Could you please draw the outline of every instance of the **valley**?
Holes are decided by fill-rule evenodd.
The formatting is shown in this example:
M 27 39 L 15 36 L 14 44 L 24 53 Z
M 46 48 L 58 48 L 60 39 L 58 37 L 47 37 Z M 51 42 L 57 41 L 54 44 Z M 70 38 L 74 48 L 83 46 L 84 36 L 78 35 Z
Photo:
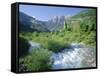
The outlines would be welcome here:
M 20 43 L 23 45 L 20 45 L 20 48 L 24 48 L 21 51 L 22 54 L 24 52 L 25 54 L 20 55 L 19 62 L 19 71 L 42 71 L 60 69 L 65 69 L 76 68 L 95 67 L 96 65 L 96 26 L 96 20 L 95 11 L 94 9 L 92 10 L 85 10 L 83 13 L 83 11 L 75 15 L 70 17 L 64 16 L 55 16 L 54 18 L 47 21 L 41 21 L 27 15 L 21 12 L 20 13 L 20 20 L 19 18 L 20 26 L 20 31 L 19 35 Z

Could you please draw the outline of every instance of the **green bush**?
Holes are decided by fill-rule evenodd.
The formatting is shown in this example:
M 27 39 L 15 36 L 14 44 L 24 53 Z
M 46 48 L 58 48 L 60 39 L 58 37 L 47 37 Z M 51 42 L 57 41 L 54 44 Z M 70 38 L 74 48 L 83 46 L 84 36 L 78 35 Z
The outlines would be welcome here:
M 58 52 L 65 48 L 67 45 L 63 44 L 62 44 L 59 42 L 53 40 L 49 40 L 47 43 L 47 45 L 45 45 L 45 48 L 54 52 Z
M 23 58 L 20 58 L 19 61 L 19 71 L 23 72 L 24 71 L 42 71 L 49 70 L 51 68 L 52 62 L 50 58 L 50 57 L 52 53 L 53 52 L 46 50 L 48 49 L 39 48 L 41 49 L 34 49 L 32 53 L 27 56 Z

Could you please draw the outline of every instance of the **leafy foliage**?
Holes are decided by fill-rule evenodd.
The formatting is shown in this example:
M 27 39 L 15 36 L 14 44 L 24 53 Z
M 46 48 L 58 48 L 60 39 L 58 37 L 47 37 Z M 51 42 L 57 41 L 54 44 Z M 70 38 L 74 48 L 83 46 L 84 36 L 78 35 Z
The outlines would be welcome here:
M 19 71 L 23 71 L 21 72 L 28 71 L 40 71 L 49 70 L 51 68 L 52 62 L 50 58 L 50 56 L 52 52 L 51 52 L 46 49 L 41 49 L 43 48 L 39 49 L 34 49 L 33 52 L 34 53 L 32 53 L 27 56 L 23 58 L 20 58 L 19 61 Z

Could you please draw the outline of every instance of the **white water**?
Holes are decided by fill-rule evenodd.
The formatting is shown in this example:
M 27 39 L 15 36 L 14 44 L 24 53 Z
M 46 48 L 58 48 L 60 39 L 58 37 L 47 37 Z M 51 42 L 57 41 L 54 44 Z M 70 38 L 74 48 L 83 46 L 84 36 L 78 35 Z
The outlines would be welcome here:
M 95 51 L 95 49 L 86 47 L 84 44 L 75 43 L 71 43 L 73 44 L 70 44 L 70 47 L 65 49 L 58 53 L 53 53 L 53 56 L 52 54 L 51 58 L 53 61 L 52 69 L 65 69 L 69 68 L 67 69 L 72 68 L 81 68 L 84 67 L 82 68 L 87 67 L 95 67 L 96 65 L 96 58 L 95 60 L 96 56 L 94 55 L 96 55 L 94 51 Z M 40 48 L 40 44 L 38 43 L 33 42 L 29 41 L 29 43 L 31 46 L 29 50 L 30 54 L 32 51 L 32 49 Z
M 29 52 L 31 53 L 33 50 L 34 49 L 40 48 L 40 44 L 35 42 L 29 41 L 29 43 L 31 46 L 30 45 Z
M 54 53 L 51 58 L 55 61 L 53 63 L 52 69 L 60 69 L 75 68 L 90 67 L 94 67 L 95 65 L 95 56 L 93 52 L 93 49 L 88 48 L 86 47 L 82 44 L 73 43 L 71 44 L 69 49 L 66 49 L 61 52 L 57 53 Z

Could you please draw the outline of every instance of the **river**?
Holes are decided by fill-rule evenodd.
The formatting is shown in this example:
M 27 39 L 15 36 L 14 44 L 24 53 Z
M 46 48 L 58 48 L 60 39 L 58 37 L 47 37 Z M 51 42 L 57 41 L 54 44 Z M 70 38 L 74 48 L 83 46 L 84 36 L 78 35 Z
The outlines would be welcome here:
M 52 69 L 61 69 L 76 68 L 80 68 L 91 67 L 95 67 L 96 66 L 95 61 L 96 63 L 95 59 L 96 61 L 95 57 L 96 59 L 95 55 L 95 51 L 94 53 L 95 49 L 86 47 L 84 44 L 74 43 L 73 42 L 70 46 L 70 48 L 67 48 L 63 50 L 61 51 L 63 52 L 55 53 L 52 55 L 52 59 L 54 60 L 53 64 Z
M 90 48 L 85 45 L 86 44 L 78 43 L 71 43 L 69 47 L 61 51 L 62 52 L 54 53 L 52 54 L 51 59 L 53 60 L 53 64 L 51 69 L 63 69 L 76 68 L 80 68 L 91 67 L 95 67 L 96 65 L 96 56 L 95 49 L 94 48 Z M 30 42 L 31 46 L 32 45 L 31 49 L 35 47 L 35 48 L 39 48 L 40 46 L 40 45 L 36 43 Z

